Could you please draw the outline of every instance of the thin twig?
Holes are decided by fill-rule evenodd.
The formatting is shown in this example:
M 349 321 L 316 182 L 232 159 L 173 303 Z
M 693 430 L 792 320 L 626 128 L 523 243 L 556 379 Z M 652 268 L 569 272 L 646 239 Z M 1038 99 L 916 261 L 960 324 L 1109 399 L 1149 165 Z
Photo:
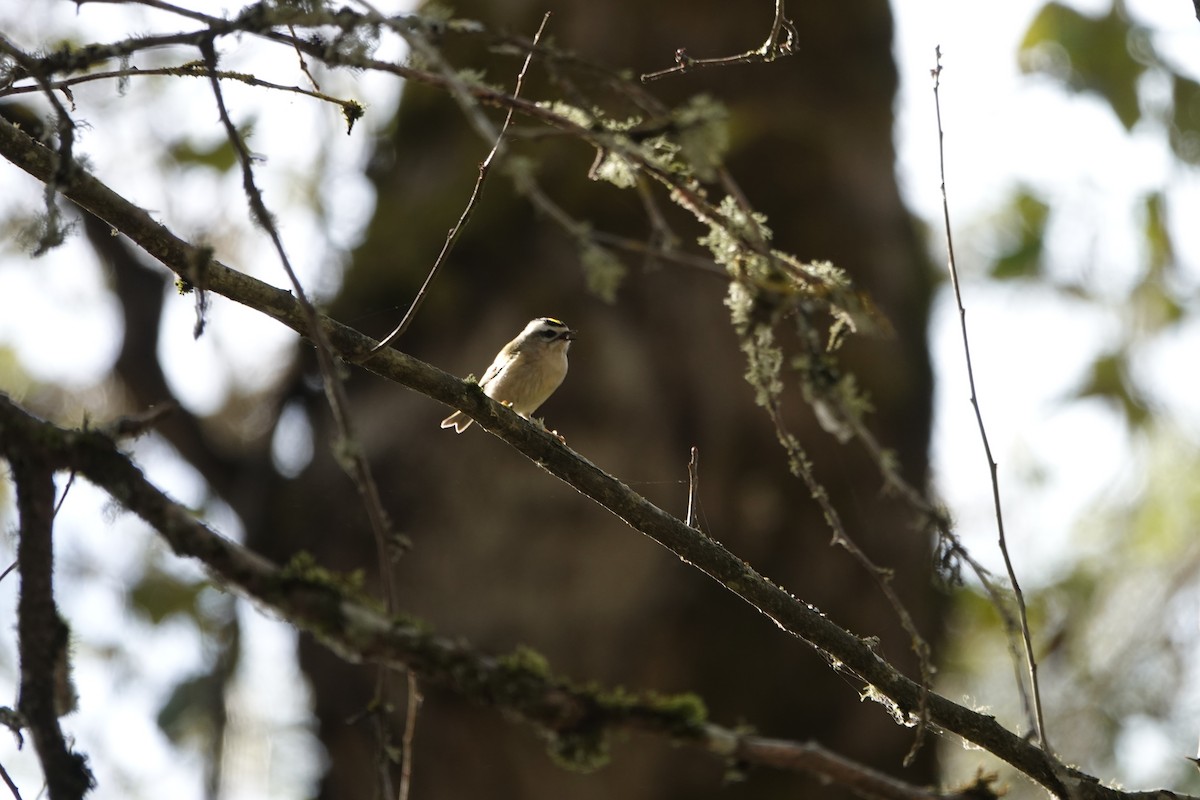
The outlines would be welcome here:
M 944 137 L 940 108 L 941 49 L 939 45 L 935 50 L 936 66 L 931 72 L 937 122 L 939 153 L 940 179 L 944 226 L 946 235 L 948 268 L 959 314 L 961 334 L 971 400 L 990 475 L 999 546 L 1016 600 L 1033 704 L 1033 722 L 1041 747 L 1050 753 L 1050 747 L 1046 734 L 1037 671 L 1024 595 L 1020 587 L 1007 546 L 998 478 L 998 467 L 993 457 L 982 414 L 976 387 L 965 312 L 953 244 L 946 184 Z
M 56 518 L 72 487 L 76 477 L 76 473 L 73 469 L 69 475 L 67 482 L 53 510 L 53 516 Z M 7 569 L 4 574 L 0 574 L 0 581 L 7 573 Z
M 0 763 L 0 776 L 9 789 L 16 800 L 22 800 L 21 795 L 18 788 L 9 775 L 6 769 Z
M 729 272 L 714 262 L 712 258 L 679 250 L 665 243 L 656 245 L 655 240 L 667 235 L 652 222 L 653 231 L 650 242 L 604 231 L 595 230 L 592 226 L 574 218 L 548 195 L 532 176 L 524 172 L 514 172 L 510 176 L 518 193 L 525 197 L 537 210 L 542 212 L 582 246 L 590 244 L 604 245 L 641 256 L 648 260 L 688 267 L 719 278 L 727 282 L 730 278 Z
M 774 403 L 767 410 L 775 426 L 778 440 L 788 455 L 790 472 L 802 481 L 818 504 L 833 535 L 832 544 L 842 547 L 855 559 L 872 578 L 897 616 L 903 629 L 909 635 L 911 648 L 917 658 L 921 677 L 919 698 L 915 709 L 911 712 L 917 723 L 913 743 L 905 758 L 906 765 L 913 760 L 925 741 L 931 720 L 929 705 L 934 670 L 931 660 L 931 649 L 892 584 L 893 572 L 876 565 L 849 535 L 827 491 L 814 473 L 810 459 L 797 438 L 786 428 L 778 404 Z
M 433 282 L 468 223 L 481 197 L 483 187 L 491 170 L 492 164 L 503 146 L 505 137 L 514 115 L 514 110 L 511 106 L 491 149 L 479 166 L 476 181 L 470 197 L 457 222 L 448 232 L 443 247 L 409 308 L 396 328 L 389 334 L 372 350 L 372 354 L 390 345 L 407 330 Z M 535 50 L 530 49 L 518 74 L 513 94 L 514 99 L 519 96 Z M 546 12 L 533 40 L 534 46 L 538 44 L 551 14 Z
M 951 526 L 948 514 L 908 482 L 900 473 L 892 459 L 864 423 L 860 415 L 854 413 L 846 406 L 844 398 L 832 397 L 842 422 L 848 426 L 879 470 L 884 480 L 886 489 L 897 493 L 924 521 L 927 530 L 935 531 L 949 556 L 967 564 L 985 591 L 999 615 L 1010 651 L 1023 710 L 1029 719 L 1033 718 L 1032 703 L 1022 672 L 1022 665 L 1020 625 L 995 577 L 967 549 Z
M 33 252 L 35 256 L 41 255 L 62 243 L 66 233 L 66 227 L 62 221 L 62 213 L 56 201 L 59 189 L 69 183 L 76 167 L 73 152 L 76 125 L 71 117 L 51 87 L 45 73 L 39 69 L 38 60 L 25 53 L 0 32 L 0 53 L 6 54 L 21 67 L 28 71 L 54 110 L 58 140 L 56 148 L 58 158 L 53 177 L 44 184 L 43 200 L 46 210 L 45 223 L 37 244 Z
M 191 63 L 175 67 L 145 68 L 134 68 L 97 72 L 51 81 L 47 84 L 52 90 L 65 91 L 74 86 L 102 80 L 122 80 L 138 77 L 173 76 L 190 77 L 209 77 L 207 68 L 199 64 Z M 252 86 L 302 95 L 318 100 L 340 106 L 343 114 L 350 118 L 356 119 L 361 116 L 362 106 L 358 101 L 340 99 L 317 90 L 313 90 L 266 81 L 252 74 L 221 70 L 217 72 L 217 77 L 224 80 L 233 80 Z M 40 86 L 16 86 L 5 90 L 2 96 L 13 96 L 42 91 Z
M 315 90 L 320 91 L 320 85 L 312 74 L 302 52 L 298 49 L 295 49 L 301 71 L 309 80 Z M 293 25 L 288 25 L 288 31 L 295 37 L 295 30 Z
M 698 447 L 692 446 L 690 459 L 688 465 L 689 485 L 685 524 L 689 527 L 696 528 L 698 489 L 699 478 L 698 474 L 699 464 Z
M 376 691 L 367 712 L 369 716 L 376 742 L 375 762 L 378 773 L 378 795 L 387 798 L 393 797 L 392 770 L 392 752 L 389 719 L 390 710 L 387 678 L 390 670 L 382 666 L 376 669 Z
M 408 690 L 405 729 L 401 745 L 401 769 L 398 800 L 408 800 L 411 788 L 413 755 L 413 746 L 418 712 L 423 699 L 419 686 L 418 677 L 411 671 L 406 671 Z
M 496 158 L 504 144 L 505 137 L 514 115 L 514 109 L 510 107 L 489 153 L 479 165 L 477 179 L 467 204 L 453 228 L 449 231 L 441 250 L 409 308 L 396 328 L 370 351 L 369 355 L 389 346 L 408 329 L 434 281 L 473 214 L 482 195 L 482 190 Z M 408 699 L 404 733 L 402 738 L 401 773 L 398 800 L 406 800 L 410 792 L 412 764 L 412 743 L 414 739 L 420 695 L 415 674 L 407 673 Z M 533 39 L 534 48 L 529 50 L 516 79 L 513 97 L 519 96 L 536 47 L 551 16 L 550 12 L 546 12 Z
M 267 231 L 292 286 L 315 348 L 326 396 L 338 434 L 337 453 L 362 498 L 370 521 L 377 554 L 378 568 L 388 612 L 395 613 L 398 607 L 397 592 L 389 554 L 389 541 L 395 541 L 369 464 L 355 435 L 347 398 L 338 365 L 316 309 L 311 303 L 292 267 L 277 229 L 254 180 L 251 156 L 228 114 L 218 78 L 215 49 L 211 38 L 200 43 L 222 123 L 241 163 L 244 189 L 250 204 L 253 218 Z M 388 737 L 385 720 L 376 715 L 375 720 L 381 755 L 381 786 L 387 796 L 391 796 L 390 773 L 387 766 Z M 378 674 L 377 689 L 374 705 L 384 711 L 387 707 L 387 670 L 381 669 Z
M 278 255 L 308 324 L 308 333 L 314 343 L 325 392 L 339 436 L 338 448 L 363 499 L 375 538 L 381 579 L 389 610 L 396 609 L 396 591 L 389 566 L 388 541 L 393 539 L 389 531 L 390 526 L 368 463 L 353 432 L 353 425 L 348 410 L 348 401 L 333 352 L 316 311 L 291 265 L 278 230 L 254 180 L 251 155 L 228 114 L 217 73 L 215 49 L 211 38 L 201 42 L 201 51 L 209 70 L 209 77 L 221 120 L 240 160 L 243 174 L 243 184 L 254 218 L 266 231 Z
M 669 68 L 641 75 L 641 82 L 649 82 L 674 74 L 684 74 L 696 68 L 712 66 L 727 66 L 735 64 L 768 63 L 780 57 L 795 54 L 797 45 L 796 41 L 798 34 L 794 24 L 786 15 L 785 0 L 775 0 L 775 16 L 770 33 L 764 43 L 754 50 L 731 56 L 708 58 L 692 58 L 684 48 L 679 48 L 675 54 L 676 65 Z
M 992 786 L 996 776 L 980 775 L 973 784 L 957 791 L 945 792 L 915 786 L 856 762 L 812 742 L 802 743 L 747 735 L 739 743 L 737 757 L 758 765 L 767 765 L 781 769 L 811 772 L 825 780 L 844 787 L 860 797 L 877 800 L 960 800 L 994 798 L 1000 794 Z

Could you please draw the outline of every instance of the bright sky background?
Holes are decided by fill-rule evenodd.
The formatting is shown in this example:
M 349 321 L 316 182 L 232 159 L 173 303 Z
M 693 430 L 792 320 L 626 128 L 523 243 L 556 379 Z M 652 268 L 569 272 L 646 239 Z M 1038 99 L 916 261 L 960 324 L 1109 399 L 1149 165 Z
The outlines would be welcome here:
M 931 226 L 931 249 L 943 253 L 932 86 L 935 44 L 943 50 L 942 102 L 949 190 L 980 394 L 1007 501 L 1006 519 L 1019 572 L 1029 581 L 1047 580 L 1070 555 L 1063 547 L 1080 512 L 1132 477 L 1128 442 L 1115 415 L 1099 403 L 1062 406 L 1094 354 L 1115 336 L 1117 318 L 1015 287 L 985 286 L 974 280 L 987 261 L 975 233 L 1021 181 L 1041 187 L 1065 220 L 1050 231 L 1060 269 L 1083 271 L 1120 298 L 1139 256 L 1127 219 L 1141 194 L 1170 184 L 1177 246 L 1194 283 L 1200 283 L 1200 231 L 1180 221 L 1200 219 L 1200 181 L 1172 164 L 1160 141 L 1148 132 L 1130 137 L 1099 101 L 1065 97 L 1056 88 L 1018 74 L 1015 50 L 1041 0 L 970 4 L 959 0 L 897 0 L 897 57 L 904 85 L 898 101 L 898 174 L 909 206 Z M 260 107 L 253 146 L 272 157 L 258 175 L 302 276 L 312 282 L 322 262 L 353 245 L 372 209 L 369 187 L 359 177 L 367 135 L 347 136 L 325 106 L 230 86 L 226 100 L 232 108 Z M 79 239 L 35 262 L 0 242 L 0 346 L 12 347 L 33 376 L 83 390 L 101 378 L 116 353 L 117 309 L 105 297 L 104 277 Z M 200 797 L 195 762 L 184 769 L 155 726 L 153 715 L 172 685 L 205 662 L 204 644 L 189 627 L 139 625 L 146 642 L 137 644 L 150 678 L 130 686 L 130 676 L 99 668 L 78 673 L 84 706 L 70 725 L 99 773 L 98 799 L 128 796 L 127 777 L 155 787 L 155 795 L 187 800 Z M 212 203 L 242 204 L 238 176 L 196 173 L 165 190 L 146 134 L 173 138 L 184 128 L 211 130 L 213 144 L 222 136 L 205 89 L 198 80 L 199 100 L 173 93 L 158 98 L 149 132 L 141 115 L 113 113 L 138 97 L 136 84 L 125 101 L 77 92 L 83 116 L 97 122 L 81 143 L 98 173 L 137 203 L 164 215 L 181 234 L 210 236 L 241 255 L 229 260 L 280 286 L 285 281 L 263 243 L 208 224 Z M 65 613 L 118 645 L 133 620 L 121 602 L 121 588 L 146 568 L 139 550 L 150 535 L 110 510 L 99 492 L 77 484 L 60 520 L 60 574 L 96 577 L 60 592 Z M 944 294 L 936 306 L 929 337 L 939 373 L 934 453 L 938 483 L 976 556 L 998 570 L 988 479 L 969 403 L 954 309 Z M 264 725 L 292 725 L 293 738 L 234 763 L 237 798 L 288 796 L 317 773 L 277 769 L 305 736 L 299 722 L 305 692 L 288 655 L 291 632 L 240 604 L 250 652 L 239 690 L 248 703 L 233 732 L 248 748 Z M 171 377 L 194 411 L 214 410 L 230 387 L 253 388 L 271 376 L 262 364 L 276 363 L 294 335 L 259 315 L 217 302 L 205 338 L 192 341 L 190 308 L 172 303 L 164 325 L 164 363 L 184 364 L 202 383 L 179 371 Z M 143 8 L 139 24 L 109 22 L 129 12 L 112 6 L 0 1 L 0 30 L 29 47 L 48 31 L 77 30 L 81 40 L 116 38 L 169 18 Z M 1200 404 L 1193 403 L 1200 325 L 1145 356 L 1158 396 L 1175 414 L 1193 445 L 1200 440 Z M 1200 77 L 1200 24 L 1187 0 L 1129 0 L 1130 12 L 1156 30 L 1155 45 Z M 150 440 L 136 454 L 167 490 L 187 504 L 205 502 L 198 478 Z M 390 78 L 338 75 L 322 87 L 368 99 L 368 118 L 359 125 L 384 124 L 399 87 Z M 296 187 L 311 170 L 313 140 L 327 142 L 339 178 L 306 189 L 330 197 L 328 219 L 315 219 Z M 38 204 L 39 186 L 0 163 L 0 212 Z M 0 759 L 31 796 L 36 792 L 10 737 L 0 736 Z M 7 702 L 3 680 L 16 674 L 15 645 L 0 642 L 0 703 Z M 1179 755 L 1171 744 L 1139 758 L 1146 781 L 1155 779 L 1154 765 Z M 0 584 L 0 615 L 15 618 L 15 579 Z M 276 59 L 273 70 L 281 83 L 303 83 L 291 59 Z M 1109 6 L 1103 0 L 1079 0 L 1074 6 L 1099 13 Z M 334 250 L 306 232 L 323 226 L 331 233 Z M 158 566 L 190 575 L 195 569 L 161 557 Z M 113 528 L 93 524 L 99 513 L 116 520 Z M 228 518 L 222 529 L 237 536 L 236 523 Z M 252 69 L 233 58 L 224 66 Z

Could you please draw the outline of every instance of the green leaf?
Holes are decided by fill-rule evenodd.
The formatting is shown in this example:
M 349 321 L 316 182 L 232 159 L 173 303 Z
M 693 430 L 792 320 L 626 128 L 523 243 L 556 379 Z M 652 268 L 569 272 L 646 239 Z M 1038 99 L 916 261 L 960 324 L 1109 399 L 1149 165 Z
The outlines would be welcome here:
M 1151 276 L 1160 277 L 1174 262 L 1174 248 L 1166 217 L 1166 196 L 1161 192 L 1155 191 L 1147 195 L 1144 201 L 1145 219 L 1144 234 L 1148 249 L 1148 259 Z
M 1152 334 L 1174 325 L 1184 318 L 1186 311 L 1183 304 L 1172 292 L 1171 272 L 1176 263 L 1172 238 L 1167 222 L 1166 196 L 1160 192 L 1152 192 L 1144 198 L 1144 225 L 1143 232 L 1147 250 L 1147 268 L 1130 294 L 1129 305 L 1134 310 L 1133 325 L 1136 335 Z
M 202 741 L 210 737 L 216 728 L 216 716 L 223 701 L 223 685 L 216 675 L 203 674 L 185 680 L 178 685 L 159 711 L 156 721 L 160 729 L 172 743 L 178 746 L 191 739 Z
M 1104 17 L 1090 17 L 1056 1 L 1044 5 L 1027 30 L 1018 52 L 1021 70 L 1029 74 L 1043 74 L 1060 81 L 1072 91 L 1098 95 L 1107 102 L 1127 130 L 1131 129 L 1141 116 L 1136 87 L 1137 81 L 1146 66 L 1134 58 L 1129 45 L 1132 36 L 1149 59 L 1151 44 L 1113 7 Z
M 1025 188 L 1016 193 L 997 227 L 1008 234 L 1001 253 L 995 260 L 991 269 L 991 277 L 998 279 L 1010 279 L 1036 277 L 1041 273 L 1046 222 L 1049 216 L 1049 206 Z
M 235 149 L 227 138 L 222 138 L 213 145 L 207 146 L 200 146 L 187 139 L 178 140 L 169 147 L 169 156 L 176 162 L 182 165 L 193 166 L 205 166 L 222 173 L 231 170 L 237 163 L 237 155 Z
M 1129 353 L 1122 348 L 1102 355 L 1093 363 L 1090 374 L 1076 394 L 1079 398 L 1096 397 L 1114 401 L 1122 412 L 1129 424 L 1134 427 L 1141 427 L 1148 421 L 1150 414 L 1150 406 L 1147 400 L 1132 382 L 1129 376 L 1127 361 Z
M 1180 160 L 1192 165 L 1200 165 L 1200 84 L 1176 74 L 1173 78 L 1173 108 L 1170 122 L 1169 141 L 1173 152 Z
M 200 582 L 186 582 L 154 567 L 150 567 L 138 583 L 131 588 L 128 597 L 129 605 L 133 610 L 153 623 L 158 624 L 168 617 L 178 613 L 194 618 L 199 616 L 197 603 L 199 596 L 207 584 Z

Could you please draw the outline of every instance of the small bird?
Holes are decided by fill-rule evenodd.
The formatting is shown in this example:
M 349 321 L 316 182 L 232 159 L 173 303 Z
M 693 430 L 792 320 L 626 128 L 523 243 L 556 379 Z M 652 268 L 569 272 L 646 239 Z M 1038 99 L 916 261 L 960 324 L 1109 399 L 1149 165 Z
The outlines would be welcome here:
M 544 317 L 531 320 L 521 333 L 503 347 L 478 382 L 487 396 L 511 408 L 522 417 L 528 419 L 533 412 L 544 403 L 563 381 L 568 369 L 567 352 L 577 333 L 560 320 Z M 461 412 L 457 411 L 441 422 L 441 428 L 454 427 L 457 433 L 463 433 L 473 421 Z

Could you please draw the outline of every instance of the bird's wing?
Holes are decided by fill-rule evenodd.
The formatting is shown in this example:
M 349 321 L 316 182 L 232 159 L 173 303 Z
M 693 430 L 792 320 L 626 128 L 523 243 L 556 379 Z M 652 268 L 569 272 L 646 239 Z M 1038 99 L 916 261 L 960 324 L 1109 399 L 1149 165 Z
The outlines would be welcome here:
M 500 351 L 492 363 L 483 374 L 479 381 L 480 386 L 486 388 L 487 384 L 496 378 L 504 369 L 518 354 L 519 350 L 510 344 Z

